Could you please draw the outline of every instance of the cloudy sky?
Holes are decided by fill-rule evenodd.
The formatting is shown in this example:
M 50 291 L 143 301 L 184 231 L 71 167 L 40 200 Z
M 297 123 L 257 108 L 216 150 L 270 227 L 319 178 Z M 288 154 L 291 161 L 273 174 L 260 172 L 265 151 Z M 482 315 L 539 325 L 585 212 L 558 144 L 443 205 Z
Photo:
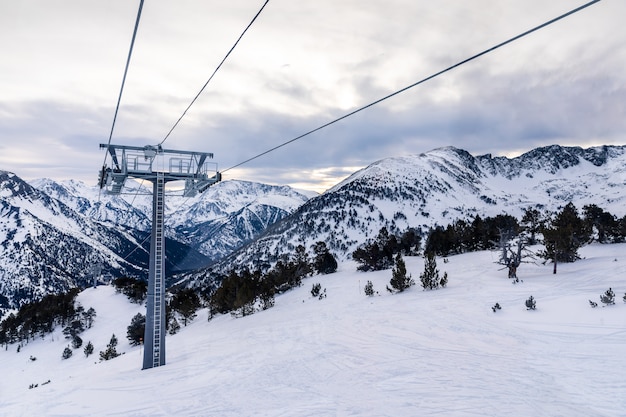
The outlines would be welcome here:
M 583 4 L 586 0 L 439 0 L 318 0 L 312 1 L 270 0 L 268 5 L 177 128 L 164 143 L 165 148 L 212 152 L 226 179 L 244 179 L 322 191 L 354 171 L 384 157 L 416 154 L 449 144 L 479 154 L 514 156 L 536 147 L 553 144 L 585 146 L 626 143 L 626 1 L 605 0 L 552 25 L 360 113 L 236 169 L 228 168 L 471 56 Z M 79 179 L 94 185 L 105 155 L 98 145 L 108 140 L 139 1 L 123 0 L 22 0 L 0 2 L 0 169 L 11 171 L 24 178 Z M 265 0 L 145 0 L 143 11 L 112 144 L 142 146 L 161 141 L 263 4 Z

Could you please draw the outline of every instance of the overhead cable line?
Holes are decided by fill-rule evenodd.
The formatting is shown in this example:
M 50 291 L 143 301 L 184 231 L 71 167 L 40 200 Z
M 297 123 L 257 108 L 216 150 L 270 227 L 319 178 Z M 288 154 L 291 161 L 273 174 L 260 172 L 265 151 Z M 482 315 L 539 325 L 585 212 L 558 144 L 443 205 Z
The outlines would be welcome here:
M 188 111 L 195 102 L 203 92 L 209 83 L 213 78 L 229 56 L 233 51 L 245 34 L 255 21 L 261 13 L 267 4 L 268 4 L 269 0 L 266 0 L 263 5 L 250 22 L 246 27 L 237 40 L 222 60 L 208 79 L 187 107 L 182 114 L 159 144 L 162 145 L 168 138 L 172 132 L 177 126 L 184 117 Z
M 442 70 L 405 87 L 346 114 L 301 135 L 280 144 L 246 160 L 221 171 L 223 173 L 243 165 L 314 133 L 384 101 L 441 75 L 469 62 L 528 35 L 584 9 L 602 0 L 594 0 L 585 4 L 522 33 L 474 55 Z
M 203 92 L 208 85 L 230 55 L 234 50 L 248 30 L 260 15 L 266 6 L 269 2 L 269 0 L 266 0 L 262 6 L 255 15 L 240 35 L 236 41 L 230 49 L 205 83 L 199 91 L 167 134 L 159 144 L 159 146 L 163 144 L 169 137 L 173 131 L 181 121 L 191 107 Z M 181 208 L 191 197 L 189 196 L 180 204 Z
M 126 78 L 134 45 L 142 11 L 144 0 L 140 0 L 137 16 L 131 42 L 127 59 L 120 90 L 115 111 L 111 129 L 107 144 L 107 146 L 110 146 L 113 133 L 117 117 L 122 96 Z M 109 152 L 105 152 L 105 156 L 103 165 L 105 165 L 107 156 Z

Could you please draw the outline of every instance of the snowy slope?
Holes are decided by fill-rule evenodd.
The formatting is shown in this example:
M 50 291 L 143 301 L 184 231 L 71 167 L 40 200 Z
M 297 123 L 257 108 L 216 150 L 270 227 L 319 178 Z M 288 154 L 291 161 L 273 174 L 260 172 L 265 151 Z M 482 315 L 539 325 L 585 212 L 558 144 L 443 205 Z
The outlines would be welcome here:
M 274 308 L 240 319 L 220 315 L 207 323 L 205 310 L 177 335 L 167 337 L 168 365 L 141 372 L 141 348 L 131 348 L 124 339 L 126 327 L 138 309 L 108 287 L 87 290 L 78 297 L 85 308 L 93 306 L 98 313 L 94 327 L 81 335 L 95 344 L 95 355 L 86 359 L 79 350 L 67 361 L 60 358 L 66 343 L 59 334 L 30 342 L 17 353 L 15 344 L 0 352 L 0 399 L 0 414 L 10 416 L 349 416 L 405 416 L 428 415 L 459 416 L 622 416 L 626 414 L 626 383 L 622 373 L 626 366 L 626 305 L 620 300 L 626 290 L 626 244 L 583 247 L 581 262 L 560 265 L 558 275 L 552 275 L 552 266 L 524 264 L 518 272 L 523 282 L 514 286 L 494 262 L 496 253 L 480 252 L 450 257 L 448 264 L 438 259 L 439 270 L 449 272 L 449 288 L 426 292 L 417 286 L 394 296 L 384 290 L 392 271 L 357 273 L 353 263 L 341 263 L 339 273 L 306 279 L 303 286 L 278 297 Z M 94 363 L 113 332 L 118 336 L 123 356 L 107 362 Z M 590 308 L 587 299 L 596 299 L 611 286 L 619 298 L 615 306 Z M 423 258 L 406 258 L 408 271 L 417 279 L 423 268 Z M 319 281 L 329 296 L 321 301 L 310 296 L 311 285 Z M 363 293 L 363 285 L 370 279 L 379 295 L 368 299 Z M 523 303 L 532 294 L 537 300 L 537 311 L 527 311 Z M 503 307 L 495 314 L 490 309 L 496 301 Z

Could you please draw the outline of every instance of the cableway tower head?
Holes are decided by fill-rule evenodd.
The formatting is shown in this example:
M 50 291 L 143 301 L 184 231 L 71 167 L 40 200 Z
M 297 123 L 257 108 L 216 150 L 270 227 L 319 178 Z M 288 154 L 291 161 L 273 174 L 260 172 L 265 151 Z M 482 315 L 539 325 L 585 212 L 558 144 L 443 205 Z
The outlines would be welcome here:
M 100 149 L 106 149 L 111 157 L 111 167 L 104 165 L 99 174 L 99 185 L 101 189 L 105 189 L 108 194 L 121 194 L 126 181 L 129 177 L 151 181 L 155 181 L 157 173 L 162 174 L 166 182 L 177 181 L 185 181 L 183 196 L 188 197 L 193 196 L 221 180 L 221 174 L 217 169 L 217 164 L 208 160 L 213 158 L 213 153 L 165 149 L 158 145 L 149 145 L 141 147 L 120 145 L 100 144 Z

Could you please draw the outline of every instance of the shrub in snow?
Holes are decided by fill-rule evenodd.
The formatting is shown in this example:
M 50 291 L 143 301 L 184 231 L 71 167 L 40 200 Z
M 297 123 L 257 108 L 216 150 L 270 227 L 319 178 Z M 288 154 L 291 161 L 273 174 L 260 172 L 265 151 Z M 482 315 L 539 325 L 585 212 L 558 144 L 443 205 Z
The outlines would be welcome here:
M 367 296 L 373 296 L 374 294 L 373 283 L 369 280 L 368 280 L 364 288 L 364 291 Z
M 591 300 L 589 300 L 589 303 L 592 308 L 595 308 L 599 305 L 597 303 Z
M 170 335 L 174 335 L 175 334 L 179 331 L 181 327 L 178 321 L 175 317 L 172 317 L 169 322 L 168 332 Z
M 316 283 L 312 285 L 311 293 L 313 297 L 317 297 L 320 295 L 321 289 L 321 285 L 320 283 Z
M 536 302 L 533 296 L 532 295 L 526 300 L 525 304 L 527 308 L 527 310 L 535 310 L 536 308 Z
M 62 356 L 63 359 L 67 359 L 71 357 L 73 353 L 69 346 L 67 346 L 64 350 Z
M 444 272 L 444 274 L 440 281 L 440 283 L 441 287 L 445 288 L 448 282 L 448 277 L 447 272 Z
M 274 290 L 272 289 L 267 290 L 269 291 L 263 291 L 259 296 L 260 306 L 261 310 L 266 310 L 274 306 L 275 304 L 275 299 Z
M 497 303 L 492 307 L 492 311 L 495 313 L 496 311 L 501 309 L 501 305 L 500 307 L 499 303 Z
M 72 339 L 72 346 L 74 349 L 78 349 L 82 346 L 83 340 L 78 335 L 74 335 Z
M 606 305 L 610 305 L 614 304 L 615 295 L 611 288 L 609 288 L 604 294 L 600 295 L 600 301 Z

